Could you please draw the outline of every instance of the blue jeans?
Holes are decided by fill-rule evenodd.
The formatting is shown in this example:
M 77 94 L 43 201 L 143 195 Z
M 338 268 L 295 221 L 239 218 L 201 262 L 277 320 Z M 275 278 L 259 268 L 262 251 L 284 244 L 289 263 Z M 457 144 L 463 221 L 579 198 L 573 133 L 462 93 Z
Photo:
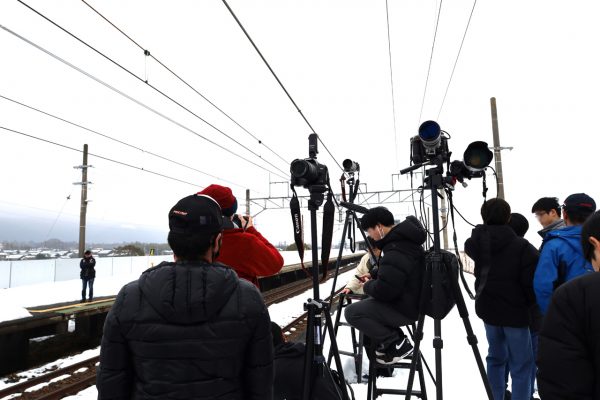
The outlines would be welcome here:
M 86 296 L 86 290 L 89 285 L 89 300 L 92 300 L 93 296 L 93 290 L 94 278 L 88 279 L 83 278 L 82 281 L 82 300 L 85 300 Z
M 532 392 L 531 378 L 534 367 L 534 359 L 529 329 L 497 326 L 484 324 L 488 343 L 487 368 L 487 374 L 493 394 L 494 400 L 503 400 L 505 392 L 505 373 L 508 366 L 512 380 L 512 400 L 529 400 Z

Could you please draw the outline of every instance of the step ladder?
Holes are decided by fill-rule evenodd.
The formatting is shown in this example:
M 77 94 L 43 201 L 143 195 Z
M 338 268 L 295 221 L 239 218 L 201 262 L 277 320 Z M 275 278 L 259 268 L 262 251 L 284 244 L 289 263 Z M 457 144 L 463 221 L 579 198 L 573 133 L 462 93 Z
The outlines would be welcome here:
M 411 398 L 418 398 L 426 400 L 427 398 L 424 376 L 422 366 L 423 365 L 420 352 L 406 358 L 397 364 L 385 365 L 380 364 L 375 361 L 375 356 L 374 349 L 368 349 L 367 354 L 369 357 L 369 374 L 367 400 L 373 400 L 383 394 L 401 395 L 405 396 L 408 392 L 404 389 L 386 388 L 377 387 L 377 370 L 390 368 L 397 369 L 399 368 L 409 370 L 411 367 L 412 357 L 418 356 L 419 358 L 416 365 L 416 372 L 418 373 L 419 383 L 419 390 L 413 389 L 411 392 Z

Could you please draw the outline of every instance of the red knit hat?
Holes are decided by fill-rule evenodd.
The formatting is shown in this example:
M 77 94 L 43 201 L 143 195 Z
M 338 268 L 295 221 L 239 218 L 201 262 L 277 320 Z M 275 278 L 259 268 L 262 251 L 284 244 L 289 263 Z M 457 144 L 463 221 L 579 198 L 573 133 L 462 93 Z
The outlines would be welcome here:
M 212 197 L 220 206 L 222 210 L 223 215 L 229 217 L 233 215 L 237 210 L 237 201 L 230 188 L 216 184 L 212 184 L 207 187 L 198 193 Z

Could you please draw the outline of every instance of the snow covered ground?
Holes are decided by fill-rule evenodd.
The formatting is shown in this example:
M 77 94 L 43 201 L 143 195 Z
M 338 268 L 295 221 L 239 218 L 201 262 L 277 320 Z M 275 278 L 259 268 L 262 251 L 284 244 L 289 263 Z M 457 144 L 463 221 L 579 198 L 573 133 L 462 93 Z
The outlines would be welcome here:
M 442 338 L 444 342 L 442 354 L 442 362 L 444 389 L 444 397 L 450 399 L 485 399 L 486 395 L 472 351 L 466 340 L 467 333 L 456 308 L 442 321 Z M 28 286 L 0 291 L 0 321 L 15 318 L 19 309 L 28 315 L 25 307 L 79 299 L 81 289 L 79 280 Z M 307 298 L 312 298 L 312 289 L 285 302 L 273 305 L 269 309 L 272 320 L 282 326 L 287 324 L 303 312 L 303 305 Z M 115 295 L 122 285 L 137 278 L 137 276 L 124 276 L 114 280 L 99 280 L 95 286 L 95 296 Z M 54 365 L 66 366 L 100 353 L 98 347 L 76 356 L 55 361 L 42 367 L 18 374 L 27 377 L 39 375 L 47 368 Z M 487 348 L 483 323 L 474 315 L 474 302 L 466 299 L 470 315 L 470 322 L 479 341 L 479 348 L 485 363 Z M 425 336 L 421 346 L 423 354 L 431 369 L 435 372 L 434 353 L 432 345 L 433 335 L 433 320 L 427 318 L 425 322 Z M 408 370 L 398 370 L 393 378 L 378 378 L 378 387 L 405 388 L 408 374 Z M 338 336 L 338 345 L 341 349 L 348 350 L 352 348 L 349 328 L 341 327 Z M 353 359 L 342 356 L 345 374 L 349 382 L 356 382 Z M 97 399 L 96 387 L 91 387 L 68 399 Z M 367 386 L 366 382 L 362 384 L 352 383 L 356 399 L 366 399 Z M 320 297 L 325 298 L 330 294 L 332 279 L 320 286 Z M 425 371 L 428 394 L 430 398 L 435 398 L 435 387 Z M 338 278 L 337 288 L 342 287 L 354 271 L 349 271 Z M 398 396 L 384 395 L 378 399 L 398 399 Z M 10 385 L 0 378 L 0 390 Z M 363 371 L 368 371 L 368 363 L 366 357 L 363 363 Z M 467 280 L 472 288 L 473 278 L 468 275 Z M 325 355 L 329 349 L 326 342 Z

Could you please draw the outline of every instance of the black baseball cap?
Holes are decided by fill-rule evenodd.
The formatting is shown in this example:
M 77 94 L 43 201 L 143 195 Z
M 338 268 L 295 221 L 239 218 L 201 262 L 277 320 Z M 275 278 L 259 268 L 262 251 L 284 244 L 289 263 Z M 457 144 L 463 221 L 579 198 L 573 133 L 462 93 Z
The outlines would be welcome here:
M 169 223 L 170 233 L 191 235 L 196 234 L 212 234 L 220 232 L 223 228 L 223 218 L 221 209 L 217 202 L 211 197 L 204 195 L 194 194 L 181 199 L 173 206 L 169 212 Z

